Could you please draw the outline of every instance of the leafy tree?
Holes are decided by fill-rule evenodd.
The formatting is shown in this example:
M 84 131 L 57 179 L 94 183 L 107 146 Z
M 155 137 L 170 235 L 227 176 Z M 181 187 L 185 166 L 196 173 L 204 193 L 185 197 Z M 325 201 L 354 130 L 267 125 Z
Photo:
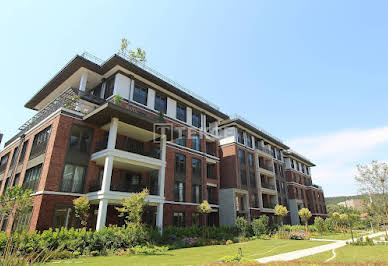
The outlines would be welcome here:
M 83 196 L 73 200 L 73 204 L 75 209 L 75 214 L 78 219 L 79 217 L 82 226 L 85 227 L 87 226 L 87 221 L 89 216 L 90 204 L 89 199 L 88 201 L 87 197 Z
M 203 201 L 199 206 L 198 204 L 197 210 L 199 213 L 203 215 L 205 221 L 204 222 L 205 226 L 207 222 L 207 215 L 211 212 L 211 208 L 207 200 L 203 200 Z
M 332 213 L 331 217 L 333 221 L 335 229 L 336 230 L 338 230 L 338 228 L 340 221 L 340 213 L 336 212 L 335 212 L 333 213 Z
M 306 232 L 307 230 L 308 220 L 310 219 L 312 215 L 308 208 L 303 208 L 301 209 L 300 209 L 298 213 L 301 219 L 305 224 Z
M 288 211 L 286 207 L 282 205 L 276 205 L 275 208 L 275 215 L 279 216 L 281 221 L 281 225 L 283 226 L 283 221 L 284 215 L 285 217 L 288 213 Z
M 388 201 L 387 197 L 388 187 L 388 163 L 380 163 L 376 161 L 372 161 L 369 165 L 357 165 L 358 174 L 355 179 L 359 187 L 360 192 L 368 199 L 365 205 L 369 207 L 368 213 L 378 220 L 383 224 L 386 229 L 388 220 Z M 388 235 L 387 230 L 386 233 Z
M 0 211 L 3 219 L 10 217 L 13 213 L 14 220 L 16 221 L 20 219 L 24 215 L 31 211 L 33 200 L 29 197 L 32 192 L 30 189 L 25 190 L 20 186 L 14 186 L 7 189 L 4 195 L 0 195 Z
M 121 44 L 120 51 L 123 55 L 127 56 L 131 60 L 139 62 L 146 62 L 146 52 L 140 48 L 137 48 L 134 50 L 129 49 L 128 47 L 130 43 L 126 38 L 124 38 L 121 40 Z
M 326 230 L 325 221 L 320 217 L 316 217 L 314 220 L 314 224 L 320 234 L 321 234 Z
M 235 221 L 236 226 L 238 229 L 242 237 L 245 237 L 248 229 L 248 224 L 247 220 L 243 217 L 237 217 L 236 222 Z
M 349 216 L 346 214 L 340 214 L 340 220 L 339 218 L 341 226 L 345 229 L 347 226 L 349 222 Z
M 262 215 L 258 218 L 260 219 L 254 219 L 252 222 L 252 229 L 256 237 L 264 234 L 267 234 L 268 230 L 269 218 L 267 215 Z
M 126 198 L 123 198 L 121 201 L 122 207 L 116 207 L 119 213 L 119 217 L 125 217 L 125 220 L 126 224 L 130 224 L 141 225 L 142 217 L 143 212 L 145 207 L 148 205 L 146 201 L 146 197 L 150 194 L 149 193 L 148 189 L 144 189 L 144 190 L 138 193 L 133 193 L 130 197 Z

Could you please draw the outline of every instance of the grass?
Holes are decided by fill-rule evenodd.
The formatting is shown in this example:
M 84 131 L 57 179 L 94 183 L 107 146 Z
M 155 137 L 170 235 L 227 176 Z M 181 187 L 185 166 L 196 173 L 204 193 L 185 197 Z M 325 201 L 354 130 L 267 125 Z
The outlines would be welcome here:
M 303 240 L 254 240 L 248 242 L 225 245 L 209 246 L 180 249 L 168 251 L 162 255 L 141 255 L 119 256 L 82 257 L 77 259 L 58 261 L 54 261 L 55 264 L 62 263 L 69 264 L 67 263 L 98 265 L 112 265 L 116 266 L 123 265 L 153 265 L 157 264 L 162 265 L 195 265 L 206 264 L 218 261 L 222 257 L 228 255 L 236 255 L 240 247 L 242 249 L 243 257 L 249 259 L 254 259 L 278 254 L 317 246 L 327 244 L 326 242 L 311 241 Z
M 329 263 L 338 263 L 342 262 L 347 263 L 388 263 L 388 246 L 383 245 L 367 246 L 356 246 L 349 245 L 335 250 L 337 256 Z M 332 257 L 333 255 L 332 251 L 322 253 L 300 259 L 299 262 L 307 262 L 311 263 L 316 262 L 323 262 Z
M 326 233 L 322 235 L 316 235 L 310 237 L 314 238 L 324 239 L 339 240 L 346 240 L 351 239 L 351 234 L 350 232 L 348 233 L 330 233 L 328 234 Z M 354 239 L 355 238 L 357 238 L 364 235 L 366 234 L 362 232 L 353 232 Z

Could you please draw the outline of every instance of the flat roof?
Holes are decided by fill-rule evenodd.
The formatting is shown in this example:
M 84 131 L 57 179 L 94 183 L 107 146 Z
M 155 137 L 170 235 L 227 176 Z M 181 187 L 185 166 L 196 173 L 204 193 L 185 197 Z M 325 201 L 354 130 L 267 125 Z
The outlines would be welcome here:
M 315 164 L 310 161 L 310 160 L 298 153 L 292 150 L 287 150 L 283 152 L 284 156 L 288 157 L 291 156 L 305 163 L 309 166 L 316 166 Z
M 84 67 L 101 75 L 106 73 L 115 66 L 120 66 L 150 81 L 175 94 L 185 99 L 211 113 L 223 119 L 227 119 L 229 116 L 209 104 L 182 90 L 170 83 L 164 80 L 156 75 L 129 61 L 118 54 L 114 54 L 112 57 L 100 64 L 94 62 L 83 56 L 79 55 L 76 56 L 63 68 L 47 83 L 25 104 L 25 107 L 36 110 L 36 105 L 46 97 L 80 68 Z

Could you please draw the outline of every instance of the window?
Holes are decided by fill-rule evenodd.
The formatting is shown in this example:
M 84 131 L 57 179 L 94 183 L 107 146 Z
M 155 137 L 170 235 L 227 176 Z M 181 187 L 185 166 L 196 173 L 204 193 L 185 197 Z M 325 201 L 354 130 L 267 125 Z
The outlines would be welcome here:
M 186 110 L 186 106 L 182 105 L 184 104 L 178 103 L 177 102 L 176 117 L 177 119 L 181 121 L 185 122 L 187 121 Z
M 293 159 L 290 159 L 292 169 L 293 168 L 294 170 L 294 163 Z
M 51 130 L 51 126 L 49 126 L 34 136 L 34 138 L 32 146 L 30 155 L 30 159 L 34 158 L 44 153 L 48 142 Z
M 180 227 L 184 227 L 185 225 L 185 216 L 184 212 L 174 212 L 173 217 L 173 222 L 174 226 Z
M 306 174 L 309 175 L 309 167 L 306 166 Z
M 39 165 L 29 169 L 26 171 L 22 187 L 24 188 L 22 189 L 29 189 L 33 191 L 34 192 L 36 192 L 40 181 L 40 179 L 42 164 Z
M 202 226 L 202 216 L 201 214 L 197 212 L 193 212 L 192 215 L 192 223 L 193 227 L 194 225 L 198 226 Z
M 245 165 L 245 154 L 243 150 L 239 149 L 238 151 L 238 155 L 240 163 L 240 165 Z
M 73 124 L 71 131 L 69 147 L 71 151 L 75 151 L 89 153 L 92 139 L 92 129 L 85 127 L 79 125 Z
M 13 185 L 12 186 L 18 185 L 20 180 L 20 173 L 16 174 L 14 178 Z
M 239 129 L 237 129 L 237 142 L 243 144 L 244 144 L 243 131 Z
M 70 205 L 57 205 L 54 210 L 53 225 L 54 228 L 59 228 L 64 227 L 66 228 L 75 227 L 75 213 L 73 207 Z
M 295 173 L 292 173 L 293 181 L 296 182 L 298 181 L 296 181 L 296 177 Z
M 175 159 L 175 174 L 179 174 L 185 176 L 186 176 L 186 157 L 184 155 L 177 153 L 176 152 Z
M 148 105 L 147 104 L 148 88 L 144 85 L 146 84 L 141 84 L 140 82 L 136 81 L 135 84 L 133 96 L 133 100 L 144 105 Z
M 0 172 L 1 172 L 5 171 L 8 161 L 9 157 L 9 153 L 1 157 L 0 166 Z
M 158 111 L 164 113 L 162 114 L 166 114 L 167 108 L 167 97 L 162 95 L 156 94 L 155 97 L 155 104 L 154 109 Z
M 250 186 L 252 187 L 256 187 L 256 179 L 255 172 L 253 171 L 249 171 L 250 181 Z
M 26 152 L 28 145 L 29 141 L 28 140 L 24 142 L 23 145 L 20 155 L 19 159 L 19 163 L 23 163 L 23 161 L 25 157 Z
M 15 163 L 18 156 L 19 151 L 19 147 L 16 147 L 14 150 L 11 161 L 11 165 L 12 167 Z
M 247 140 L 246 138 L 247 146 L 251 148 L 252 148 L 252 139 L 251 135 L 247 134 Z
M 300 171 L 300 166 L 299 162 L 296 162 L 297 170 Z
M 198 128 L 201 128 L 201 114 L 197 111 L 193 110 L 192 113 L 192 125 Z
M 104 95 L 104 99 L 106 99 L 113 95 L 114 87 L 115 76 L 113 76 L 111 77 L 106 80 L 106 82 Z
M 192 202 L 195 203 L 201 203 L 202 199 L 202 194 L 201 185 L 192 185 Z
M 218 193 L 217 188 L 213 187 L 209 187 L 211 186 L 207 187 L 207 199 L 209 204 L 217 204 L 217 197 Z
M 97 97 L 99 98 L 101 97 L 102 83 L 96 86 L 96 87 L 92 89 L 91 93 L 92 95 Z
M 1 231 L 6 231 L 8 224 L 8 216 L 4 216 L 3 219 L 1 229 Z
M 185 130 L 183 130 L 179 132 L 179 136 L 175 141 L 177 145 L 178 143 L 178 145 L 186 147 L 186 144 L 187 134 Z
M 283 169 L 281 165 L 279 165 L 279 172 L 281 177 L 284 177 L 283 173 Z
M 174 201 L 179 202 L 184 202 L 185 200 L 185 183 L 181 182 L 175 182 L 174 185 Z
M 216 165 L 214 164 L 207 164 L 207 178 L 212 179 L 216 179 Z
M 9 186 L 10 181 L 11 177 L 8 177 L 5 181 L 4 187 L 2 192 L 2 196 L 3 194 L 4 196 L 7 189 Z
M 83 191 L 83 187 L 85 171 L 86 171 L 85 167 L 73 165 L 71 164 L 66 164 L 64 169 L 62 181 L 61 190 L 63 192 L 69 192 L 82 193 Z
M 192 160 L 192 176 L 195 177 L 200 177 L 201 179 L 202 175 L 201 168 L 201 163 L 202 163 L 200 159 L 194 158 Z
M 247 181 L 246 172 L 245 168 L 241 168 L 240 171 L 241 185 L 246 186 L 247 186 Z
M 298 190 L 299 189 L 295 188 L 295 198 L 298 199 L 299 198 L 298 194 Z
M 250 168 L 253 168 L 254 166 L 253 160 L 253 156 L 250 152 L 248 155 L 248 164 Z
M 28 230 L 30 225 L 30 222 L 32 214 L 32 207 L 21 216 L 14 220 L 12 227 L 12 232 L 19 231 L 19 232 L 21 231 Z
M 197 134 L 192 134 L 192 149 L 199 151 L 201 151 L 201 147 L 200 136 Z
M 276 158 L 276 152 L 274 147 L 271 147 L 272 154 L 273 158 Z

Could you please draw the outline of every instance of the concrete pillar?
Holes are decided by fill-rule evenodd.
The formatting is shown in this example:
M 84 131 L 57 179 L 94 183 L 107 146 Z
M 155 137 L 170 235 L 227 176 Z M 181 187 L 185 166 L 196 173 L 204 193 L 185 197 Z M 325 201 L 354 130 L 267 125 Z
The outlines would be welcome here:
M 130 89 L 130 101 L 133 101 L 134 87 L 135 83 L 134 79 L 131 80 Z
M 99 206 L 97 218 L 96 229 L 97 231 L 103 229 L 104 225 L 105 227 L 107 211 L 108 204 L 108 200 L 106 199 L 101 199 L 99 203 Z
M 87 73 L 86 71 L 82 73 L 80 81 L 79 90 L 81 91 L 85 91 L 86 89 L 87 82 L 88 76 L 88 71 Z
M 159 195 L 160 197 L 164 197 L 164 193 L 165 177 L 165 166 L 163 165 L 159 170 L 158 182 L 159 190 Z M 164 133 L 161 137 L 160 146 L 160 154 L 161 158 L 160 159 L 164 162 L 166 162 L 166 145 L 167 139 L 165 134 Z
M 187 117 L 186 122 L 188 125 L 192 125 L 192 109 L 189 107 L 186 108 L 186 113 Z
M 201 127 L 202 131 L 206 132 L 207 128 L 206 130 L 206 115 L 201 113 Z
M 155 90 L 148 88 L 147 103 L 147 107 L 151 109 L 152 110 L 156 109 L 155 108 Z
M 161 233 L 163 229 L 163 209 L 164 205 L 165 204 L 161 203 L 157 206 L 156 224 L 156 225 L 159 229 Z
M 110 126 L 109 135 L 108 140 L 107 149 L 115 149 L 115 146 L 117 137 L 118 119 L 119 118 L 112 118 Z

